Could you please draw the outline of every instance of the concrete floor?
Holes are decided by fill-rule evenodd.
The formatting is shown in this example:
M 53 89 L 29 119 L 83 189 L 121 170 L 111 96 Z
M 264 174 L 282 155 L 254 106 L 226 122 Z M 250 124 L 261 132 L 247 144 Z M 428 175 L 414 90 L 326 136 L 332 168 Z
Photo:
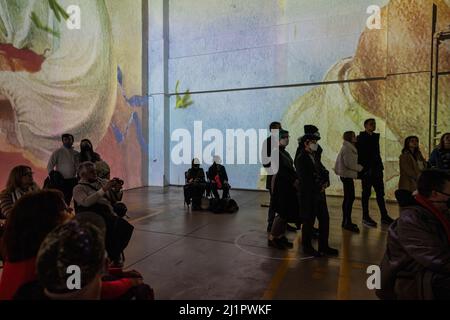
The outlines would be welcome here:
M 330 245 L 340 249 L 340 256 L 336 258 L 320 258 L 312 259 L 301 254 L 299 250 L 300 233 L 289 233 L 288 237 L 294 241 L 295 248 L 285 252 L 267 247 L 266 222 L 268 209 L 260 206 L 268 201 L 267 192 L 245 191 L 231 191 L 240 207 L 239 213 L 232 215 L 217 215 L 206 212 L 189 212 L 183 206 L 182 188 L 172 187 L 166 189 L 154 188 L 145 188 L 126 191 L 124 199 L 129 208 L 129 212 L 135 231 L 126 252 L 126 266 L 142 273 L 146 280 L 155 290 L 157 299 L 340 299 L 376 299 L 374 292 L 366 289 L 367 266 L 380 263 L 385 247 L 386 227 L 371 229 L 361 226 L 361 210 L 360 201 L 356 201 L 354 207 L 354 221 L 360 225 L 361 233 L 357 235 L 341 230 L 341 198 L 329 197 L 328 202 L 331 217 Z M 393 218 L 399 217 L 397 205 L 388 203 L 388 209 Z M 379 215 L 375 201 L 371 205 L 373 218 L 379 222 Z

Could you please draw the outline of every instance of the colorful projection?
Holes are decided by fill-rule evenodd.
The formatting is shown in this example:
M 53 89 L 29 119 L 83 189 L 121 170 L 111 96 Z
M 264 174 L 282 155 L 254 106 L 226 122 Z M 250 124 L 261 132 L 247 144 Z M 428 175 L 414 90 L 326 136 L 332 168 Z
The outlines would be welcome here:
M 96 150 L 110 166 L 112 176 L 121 176 L 128 187 L 142 186 L 142 157 L 147 148 L 143 134 L 143 111 L 147 104 L 142 91 L 142 1 L 138 0 L 20 0 L 14 1 L 0 0 L 0 185 L 4 187 L 9 170 L 17 164 L 30 164 L 36 173 L 36 179 L 40 184 L 46 176 L 45 167 L 51 152 L 60 146 L 60 135 L 68 132 L 75 136 L 75 148 L 82 138 L 90 138 Z M 77 15 L 67 21 L 58 17 L 63 10 Z M 61 10 L 54 11 L 56 2 Z
M 450 1 L 438 0 L 333 1 L 329 0 L 239 1 L 217 2 L 172 0 L 170 4 L 171 40 L 169 67 L 170 83 L 173 87 L 178 79 L 182 85 L 181 91 L 190 88 L 194 104 L 185 110 L 175 109 L 175 98 L 171 102 L 171 131 L 181 128 L 192 130 L 194 121 L 202 120 L 204 130 L 216 128 L 223 132 L 227 129 L 242 128 L 246 130 L 251 128 L 266 129 L 270 121 L 281 120 L 283 127 L 291 132 L 289 151 L 293 156 L 297 147 L 297 138 L 303 135 L 303 125 L 314 124 L 319 127 L 322 137 L 320 143 L 324 150 L 324 162 L 332 175 L 332 187 L 327 191 L 331 194 L 342 194 L 341 183 L 332 171 L 337 154 L 342 144 L 342 135 L 346 130 L 362 131 L 365 118 L 376 118 L 382 138 L 381 146 L 385 169 L 386 190 L 391 200 L 397 187 L 399 171 L 398 162 L 404 138 L 413 134 L 420 136 L 423 153 L 428 155 L 430 86 L 430 70 L 432 39 L 432 5 L 436 3 L 438 11 L 437 30 L 445 30 L 450 24 Z M 259 176 L 259 165 L 238 166 L 230 165 L 228 169 L 231 186 L 251 189 L 264 187 L 264 177 Z M 438 117 L 439 130 L 443 133 L 450 130 L 450 77 L 442 74 L 439 84 L 440 88 Z M 443 44 L 440 54 L 440 72 L 448 72 L 450 68 L 450 44 Z M 179 185 L 186 167 L 171 165 L 171 182 Z

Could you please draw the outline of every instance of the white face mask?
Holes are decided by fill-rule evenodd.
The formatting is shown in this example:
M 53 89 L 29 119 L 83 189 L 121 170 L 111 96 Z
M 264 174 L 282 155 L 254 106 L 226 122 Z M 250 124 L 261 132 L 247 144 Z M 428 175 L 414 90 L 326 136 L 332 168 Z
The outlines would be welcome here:
M 315 152 L 318 150 L 318 144 L 314 143 L 311 143 L 309 146 L 312 151 Z

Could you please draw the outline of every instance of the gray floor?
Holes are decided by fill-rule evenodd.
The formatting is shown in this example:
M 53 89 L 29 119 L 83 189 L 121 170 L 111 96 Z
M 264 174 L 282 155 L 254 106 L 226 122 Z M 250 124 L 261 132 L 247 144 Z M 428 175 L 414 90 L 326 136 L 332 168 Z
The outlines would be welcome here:
M 234 215 L 216 215 L 205 212 L 189 212 L 183 205 L 182 189 L 176 187 L 164 188 L 145 188 L 127 191 L 124 199 L 129 206 L 131 220 L 135 227 L 135 232 L 126 253 L 126 267 L 140 271 L 155 290 L 157 299 L 376 299 L 374 293 L 366 288 L 367 266 L 379 263 L 385 249 L 386 228 L 369 229 L 361 226 L 361 234 L 355 235 L 341 230 L 341 198 L 328 198 L 331 220 L 330 244 L 342 252 L 338 258 L 311 259 L 302 255 L 299 250 L 300 233 L 289 233 L 288 237 L 295 242 L 295 249 L 284 252 L 267 247 L 266 223 L 267 209 L 260 206 L 269 200 L 267 192 L 245 191 L 233 191 L 232 194 L 240 206 L 240 211 Z M 360 224 L 361 216 L 360 202 L 356 200 L 354 208 L 354 221 Z M 398 207 L 391 203 L 388 207 L 393 218 L 398 217 Z M 379 221 L 379 214 L 375 202 L 372 202 L 372 217 Z

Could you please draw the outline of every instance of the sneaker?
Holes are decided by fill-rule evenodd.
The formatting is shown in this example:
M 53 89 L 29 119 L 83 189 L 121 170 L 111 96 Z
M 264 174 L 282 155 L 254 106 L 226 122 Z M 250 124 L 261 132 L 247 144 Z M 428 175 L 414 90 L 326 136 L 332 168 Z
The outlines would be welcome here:
M 388 215 L 387 214 L 381 218 L 381 223 L 384 224 L 389 225 L 393 223 L 394 221 L 394 219 L 393 219 Z
M 360 231 L 357 225 L 355 224 L 346 224 L 348 225 L 344 225 L 342 228 L 348 231 L 355 233 L 359 233 Z
M 283 244 L 286 248 L 291 249 L 293 248 L 293 243 L 288 240 L 287 237 L 284 236 L 279 239 Z
M 327 256 L 337 256 L 339 255 L 339 251 L 336 249 L 329 247 L 323 249 L 319 249 L 319 252 L 324 255 Z
M 271 247 L 282 250 L 284 250 L 288 248 L 286 247 L 281 239 L 273 238 L 268 240 L 268 246 Z
M 362 221 L 363 225 L 364 225 L 368 227 L 376 228 L 377 227 L 377 223 L 372 219 L 370 217 L 366 217 L 365 219 L 364 217 Z
M 322 257 L 322 254 L 316 250 L 312 247 L 305 247 L 303 248 L 303 252 L 306 256 L 307 255 L 315 257 Z

